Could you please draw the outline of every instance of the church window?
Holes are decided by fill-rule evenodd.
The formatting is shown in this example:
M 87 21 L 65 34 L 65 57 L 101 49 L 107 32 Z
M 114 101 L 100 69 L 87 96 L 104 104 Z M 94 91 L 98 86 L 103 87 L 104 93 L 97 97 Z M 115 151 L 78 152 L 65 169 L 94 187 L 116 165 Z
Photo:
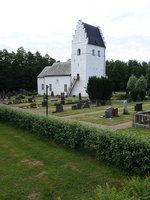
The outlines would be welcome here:
M 49 91 L 52 91 L 52 84 L 49 84 Z
M 98 57 L 100 57 L 100 51 L 98 51 Z
M 44 84 L 41 85 L 42 90 L 44 90 Z
M 64 92 L 67 92 L 67 84 L 64 84 Z
M 81 49 L 78 49 L 77 51 L 77 55 L 80 55 L 81 53 Z
M 93 48 L 92 52 L 92 55 L 95 56 L 95 50 Z

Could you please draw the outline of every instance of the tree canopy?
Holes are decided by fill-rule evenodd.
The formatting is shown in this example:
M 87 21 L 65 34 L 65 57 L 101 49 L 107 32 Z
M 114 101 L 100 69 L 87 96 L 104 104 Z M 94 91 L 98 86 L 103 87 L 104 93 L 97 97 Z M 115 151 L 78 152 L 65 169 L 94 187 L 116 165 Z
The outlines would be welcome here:
M 10 53 L 5 49 L 2 51 L 0 51 L 0 91 L 2 90 L 9 91 L 18 90 L 21 88 L 28 90 L 36 90 L 37 88 L 37 77 L 38 75 L 42 70 L 45 66 L 49 66 L 56 62 L 55 59 L 52 58 L 47 54 L 43 56 L 37 51 L 34 55 L 31 51 L 26 52 L 23 47 L 18 48 L 18 49 L 16 53 L 14 52 Z

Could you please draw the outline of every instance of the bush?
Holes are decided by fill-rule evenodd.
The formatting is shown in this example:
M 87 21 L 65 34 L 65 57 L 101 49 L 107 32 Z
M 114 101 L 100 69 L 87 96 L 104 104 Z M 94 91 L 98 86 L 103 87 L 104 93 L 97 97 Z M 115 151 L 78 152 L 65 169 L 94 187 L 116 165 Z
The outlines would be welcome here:
M 98 187 L 95 195 L 93 199 L 92 197 L 92 200 L 149 200 L 150 198 L 150 178 L 148 177 L 144 179 L 141 179 L 137 177 L 138 178 L 132 178 L 132 179 L 127 181 L 125 185 L 125 186 L 122 191 L 116 191 L 118 190 L 114 187 L 111 188 L 109 185 L 106 185 L 106 189 L 104 190 L 103 191 L 102 187 Z
M 131 134 L 127 132 L 125 134 L 120 132 L 114 134 L 112 131 L 104 129 L 99 129 L 91 127 L 87 127 L 76 122 L 68 122 L 60 120 L 53 118 L 49 118 L 41 116 L 34 115 L 27 113 L 20 112 L 9 108 L 0 107 L 0 120 L 11 122 L 17 126 L 31 131 L 35 134 L 43 138 L 50 139 L 58 143 L 60 143 L 68 147 L 75 149 L 85 149 L 87 150 L 97 157 L 98 160 L 104 160 L 115 165 L 127 170 L 131 173 L 140 175 L 144 175 L 150 172 L 150 145 L 148 141 L 144 138 L 136 135 Z

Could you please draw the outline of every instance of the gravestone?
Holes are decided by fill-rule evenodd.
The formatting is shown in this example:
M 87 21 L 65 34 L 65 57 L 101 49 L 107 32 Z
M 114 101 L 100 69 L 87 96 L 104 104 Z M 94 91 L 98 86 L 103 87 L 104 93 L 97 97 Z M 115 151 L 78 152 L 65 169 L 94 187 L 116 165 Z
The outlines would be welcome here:
M 113 108 L 107 108 L 105 111 L 105 118 L 112 118 L 113 116 Z
M 96 100 L 96 106 L 100 106 L 100 101 L 98 100 Z
M 63 112 L 63 105 L 61 104 L 57 104 L 56 107 L 56 112 Z
M 63 104 L 64 106 L 65 102 L 65 93 L 61 93 L 61 104 Z
M 51 96 L 54 96 L 54 92 L 52 90 L 51 92 Z
M 81 109 L 82 107 L 82 103 L 80 101 L 77 105 L 77 109 Z
M 82 100 L 81 93 L 79 93 L 79 102 L 83 101 Z
M 45 92 L 43 96 L 42 107 L 46 107 L 47 106 L 47 102 Z
M 77 105 L 73 105 L 72 108 L 72 110 L 77 110 Z
M 128 114 L 127 105 L 127 100 L 124 100 L 123 105 L 123 114 Z
M 28 102 L 31 103 L 32 103 L 33 98 L 29 97 L 31 98 L 28 98 Z
M 13 104 L 20 104 L 21 102 L 21 100 L 16 98 L 17 99 L 13 100 Z
M 35 103 L 31 103 L 30 106 L 30 108 L 37 108 L 37 104 Z
M 140 104 L 136 104 L 134 110 L 137 111 L 142 111 L 142 103 L 138 103 Z
M 118 108 L 113 108 L 113 112 L 112 110 L 113 114 L 114 117 L 118 116 Z
M 90 108 L 89 102 L 87 101 L 83 104 L 83 108 Z

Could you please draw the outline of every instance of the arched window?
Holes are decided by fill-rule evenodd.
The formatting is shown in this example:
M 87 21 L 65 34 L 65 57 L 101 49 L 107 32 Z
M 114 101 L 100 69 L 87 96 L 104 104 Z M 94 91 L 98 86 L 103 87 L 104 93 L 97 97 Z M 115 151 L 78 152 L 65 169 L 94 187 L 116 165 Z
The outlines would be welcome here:
M 98 49 L 98 57 L 100 57 L 100 51 Z
M 77 55 L 80 55 L 81 53 L 81 49 L 78 49 L 77 51 Z
M 95 50 L 93 48 L 92 52 L 92 55 L 95 56 Z

